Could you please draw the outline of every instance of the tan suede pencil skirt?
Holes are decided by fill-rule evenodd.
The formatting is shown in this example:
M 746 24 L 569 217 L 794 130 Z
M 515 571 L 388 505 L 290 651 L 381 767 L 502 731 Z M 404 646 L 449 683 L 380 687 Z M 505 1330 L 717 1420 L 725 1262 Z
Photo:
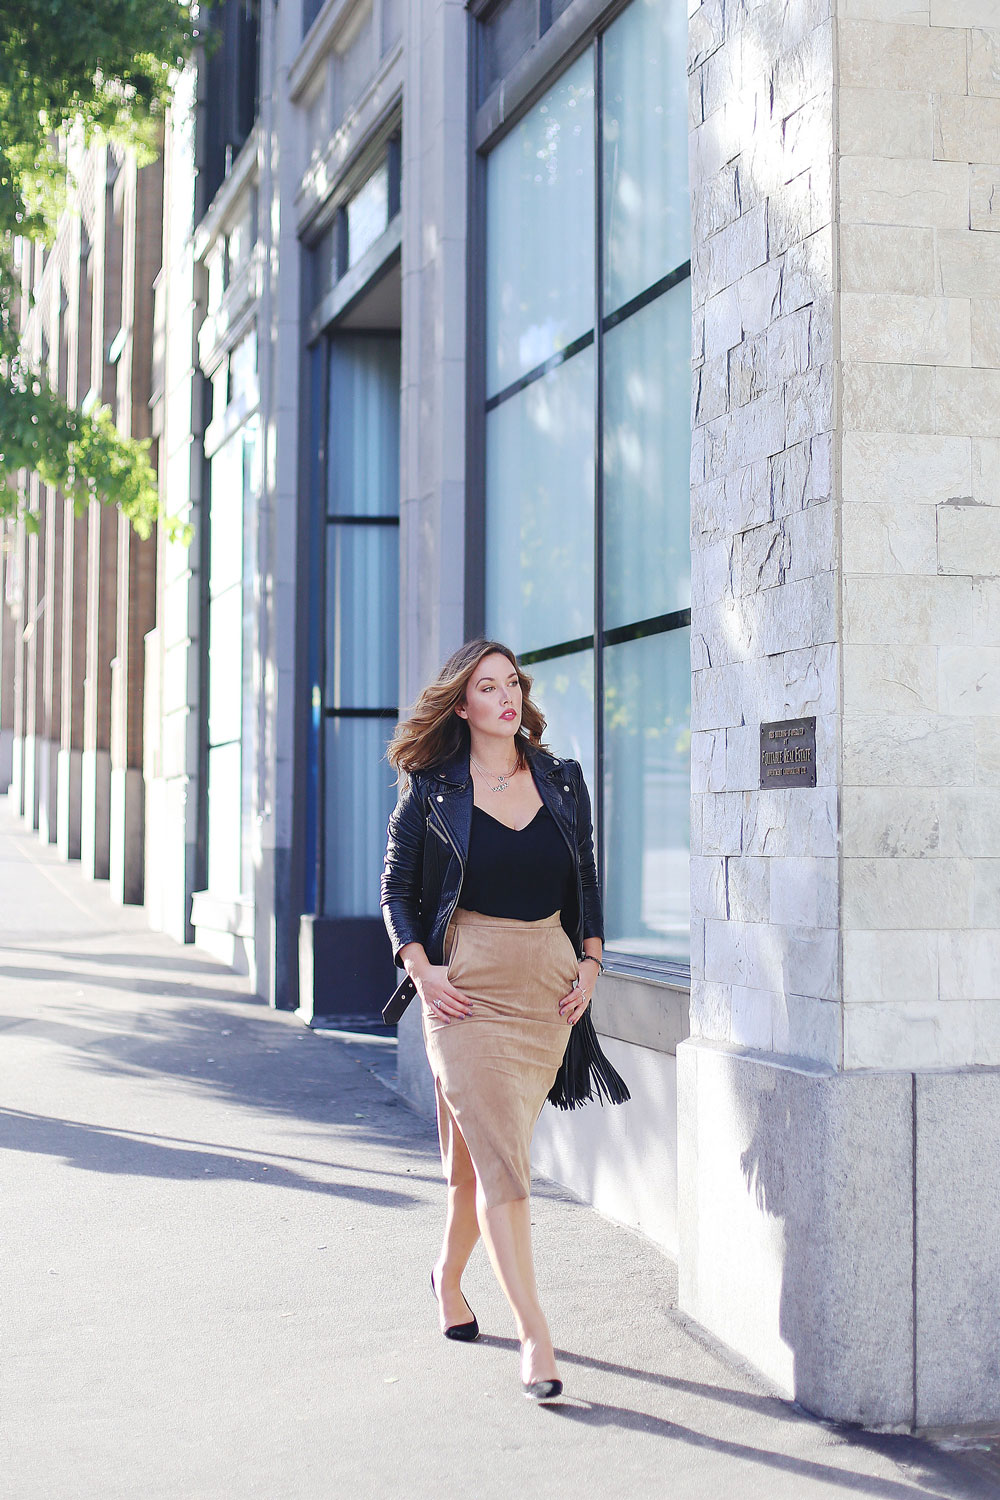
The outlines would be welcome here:
M 537 1119 L 563 1059 L 571 1028 L 557 1007 L 577 980 L 579 962 L 557 913 L 538 921 L 499 918 L 457 908 L 447 931 L 444 951 L 450 980 L 474 1002 L 469 1016 L 447 1022 L 425 1004 L 421 1005 L 424 1040 L 435 1082 L 438 1130 L 443 1171 L 450 1186 L 478 1180 L 488 1207 L 530 1196 L 530 1143 Z

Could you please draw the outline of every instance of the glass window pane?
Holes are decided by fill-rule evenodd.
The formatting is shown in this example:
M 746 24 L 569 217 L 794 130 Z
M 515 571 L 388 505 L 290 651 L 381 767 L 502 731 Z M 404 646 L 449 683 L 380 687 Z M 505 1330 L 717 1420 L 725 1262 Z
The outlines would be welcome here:
M 329 401 L 328 514 L 371 515 L 399 515 L 400 380 L 400 345 L 398 337 L 338 336 L 330 344 Z
M 255 328 L 236 345 L 230 356 L 229 379 L 229 402 L 233 403 L 242 400 L 247 403 L 256 403 L 258 398 L 257 383 L 257 336 Z
M 605 815 L 605 923 L 608 946 L 631 953 L 689 962 L 690 632 L 685 628 L 605 649 L 604 811 Z
M 351 267 L 358 261 L 385 230 L 388 224 L 388 166 L 384 161 L 347 204 L 348 236 L 348 263 Z
M 241 851 L 241 748 L 238 742 L 209 750 L 207 760 L 208 790 L 207 871 L 209 889 L 219 897 L 240 895 Z
M 398 566 L 399 534 L 396 526 L 327 523 L 327 575 L 326 702 L 328 707 L 394 707 L 398 693 Z
M 496 394 L 594 326 L 593 62 L 590 50 L 579 58 L 487 158 L 486 332 L 488 394 Z
M 486 615 L 490 634 L 519 650 L 536 649 L 593 633 L 593 579 L 594 351 L 587 348 L 486 414 Z
M 211 744 L 240 739 L 241 732 L 242 684 L 242 639 L 243 609 L 242 588 L 237 584 L 222 594 L 212 598 L 209 605 L 209 704 L 208 737 Z
M 605 313 L 610 313 L 690 257 L 690 215 L 688 191 L 687 56 L 687 7 L 678 0 L 635 0 L 604 34 L 603 172 Z
M 391 719 L 328 719 L 325 726 L 325 816 L 324 913 L 330 916 L 377 916 L 379 912 L 380 882 L 388 819 L 396 799 L 394 774 L 383 757 L 393 726 Z
M 690 278 L 686 279 L 616 326 L 605 335 L 604 454 L 605 626 L 609 628 L 690 606 Z
M 576 759 L 580 762 L 593 801 L 596 794 L 594 778 L 594 656 L 593 649 L 546 661 L 528 665 L 524 669 L 533 679 L 532 698 L 547 720 L 543 739 L 556 757 Z
M 211 458 L 210 485 L 209 589 L 212 594 L 220 593 L 242 579 L 243 569 L 243 501 L 244 497 L 243 446 L 242 436 L 238 433 L 223 445 Z
M 480 100 L 486 96 L 498 80 L 502 78 L 535 42 L 537 33 L 538 11 L 536 0 L 505 0 L 482 25 L 482 53 L 483 57 Z

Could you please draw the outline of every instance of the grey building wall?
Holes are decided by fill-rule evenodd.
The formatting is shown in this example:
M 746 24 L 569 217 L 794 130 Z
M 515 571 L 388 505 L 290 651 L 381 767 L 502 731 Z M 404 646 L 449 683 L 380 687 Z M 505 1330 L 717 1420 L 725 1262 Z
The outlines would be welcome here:
M 977 1150 L 945 1163 L 949 1098 L 975 1138 L 992 1139 L 1000 1098 L 995 1041 L 997 912 L 992 890 L 997 659 L 987 620 L 1000 560 L 992 467 L 997 356 L 982 298 L 997 285 L 986 184 L 997 175 L 997 31 L 991 6 L 822 3 L 793 9 L 697 7 L 691 22 L 693 257 L 696 374 L 692 474 L 694 614 L 692 916 L 702 946 L 691 992 L 692 1039 L 678 1048 L 680 1303 L 815 1411 L 868 1424 L 929 1425 L 996 1418 L 1000 1386 L 984 1348 L 995 1336 L 997 1305 L 976 1269 L 989 1262 L 998 1231 L 991 1174 Z M 815 715 L 817 787 L 760 790 L 758 757 L 760 723 Z M 982 1214 L 949 1217 L 968 1193 L 982 1195 Z M 977 1332 L 968 1334 L 954 1296 L 977 1306 Z

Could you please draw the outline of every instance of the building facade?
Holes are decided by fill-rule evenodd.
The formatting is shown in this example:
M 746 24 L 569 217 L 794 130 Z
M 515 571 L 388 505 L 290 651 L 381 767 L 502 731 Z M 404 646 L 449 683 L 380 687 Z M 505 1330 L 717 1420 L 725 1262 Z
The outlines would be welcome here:
M 20 815 L 66 858 L 79 859 L 92 877 L 107 880 L 117 900 L 134 904 L 143 901 L 144 794 L 142 777 L 144 640 L 155 620 L 154 542 L 140 539 L 123 518 L 94 500 L 82 515 L 62 495 L 25 474 L 22 491 L 29 520 L 6 524 L 3 531 L 2 684 L 1 703 L 4 782 Z M 149 438 L 153 282 L 161 259 L 162 174 L 159 162 L 139 170 L 132 158 L 106 146 L 85 151 L 70 142 L 69 162 L 75 183 L 72 212 L 65 214 L 52 247 L 22 246 L 20 324 L 28 354 L 61 396 L 85 409 L 107 404 L 123 434 Z
M 692 19 L 695 383 L 692 478 L 693 675 L 692 1036 L 678 1049 L 681 1304 L 815 1408 L 843 1418 L 922 1425 L 996 1419 L 998 1307 L 991 1291 L 1000 1201 L 991 1160 L 1000 1123 L 1000 914 L 996 898 L 1000 525 L 997 503 L 1000 367 L 997 339 L 1000 41 L 993 7 L 970 0 L 910 5 L 826 1 L 793 9 L 700 7 Z M 808 717 L 816 722 L 816 787 L 772 790 L 761 773 L 759 725 Z
M 554 752 L 581 760 L 592 794 L 609 941 L 594 1019 L 634 1097 L 622 1110 L 543 1111 L 533 1154 L 537 1167 L 678 1258 L 682 1307 L 808 1407 L 829 1417 L 904 1428 L 996 1420 L 1000 1115 L 1000 215 L 1000 33 L 990 0 L 806 0 L 800 5 L 642 0 L 314 0 L 270 6 L 226 0 L 211 13 L 220 44 L 180 79 L 162 158 L 162 244 L 151 304 L 149 407 L 166 509 L 194 523 L 193 547 L 157 542 L 155 618 L 144 643 L 145 898 L 153 923 L 245 970 L 258 993 L 311 1023 L 372 1024 L 394 981 L 377 902 L 386 821 L 396 795 L 383 750 L 397 716 L 462 639 L 482 632 L 509 641 L 533 676 Z M 36 787 L 44 670 L 6 712 L 14 761 Z M 416 1006 L 399 1023 L 399 1085 L 418 1108 L 434 1111 Z M 20 623 L 3 650 L 28 652 L 39 566 L 26 542 Z

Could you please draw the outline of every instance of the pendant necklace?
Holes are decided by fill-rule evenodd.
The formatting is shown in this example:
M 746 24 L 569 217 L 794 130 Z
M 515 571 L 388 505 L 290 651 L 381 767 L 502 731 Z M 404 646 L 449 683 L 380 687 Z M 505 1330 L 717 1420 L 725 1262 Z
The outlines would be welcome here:
M 518 760 L 516 756 L 514 765 L 509 773 L 501 773 L 497 785 L 489 785 L 491 777 L 470 755 L 471 763 L 487 781 L 489 791 L 494 792 L 501 792 L 506 790 L 509 783 L 518 770 Z

